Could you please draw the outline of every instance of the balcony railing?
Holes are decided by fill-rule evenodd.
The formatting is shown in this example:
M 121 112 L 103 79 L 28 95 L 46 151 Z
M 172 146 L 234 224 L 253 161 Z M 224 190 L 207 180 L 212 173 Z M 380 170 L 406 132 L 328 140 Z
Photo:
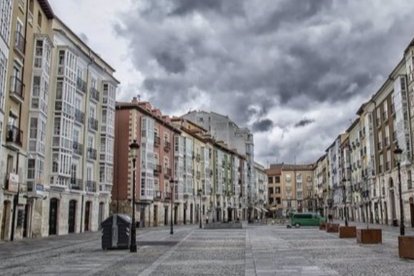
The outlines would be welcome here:
M 90 98 L 98 102 L 99 100 L 99 94 L 100 94 L 98 90 L 96 88 L 92 87 L 90 87 Z
M 13 125 L 8 125 L 7 127 L 6 142 L 11 143 L 13 143 L 19 146 L 22 146 L 22 143 L 23 131 L 21 130 L 17 127 Z
M 154 171 L 154 175 L 157 176 L 162 172 L 162 168 L 161 165 L 155 165 Z
M 154 199 L 157 200 L 161 200 L 162 198 L 162 193 L 159 191 L 155 191 L 155 195 Z
M 164 144 L 164 150 L 168 152 L 171 148 L 171 146 L 170 142 L 167 142 L 167 140 Z
M 23 35 L 18 31 L 16 31 L 15 34 L 15 47 L 20 53 L 24 55 L 25 53 L 25 39 Z
M 21 79 L 20 79 L 16 76 L 12 76 L 10 80 L 10 96 L 18 100 L 19 101 L 23 101 L 24 99 L 24 85 Z
M 87 180 L 86 183 L 86 189 L 84 189 L 88 192 L 96 192 L 96 183 L 95 181 Z
M 97 156 L 97 150 L 93 148 L 88 148 L 87 151 L 87 158 L 90 159 L 96 160 Z
M 165 170 L 164 168 L 164 173 L 165 177 L 170 177 L 172 174 L 171 168 L 166 168 Z
M 159 147 L 160 143 L 160 137 L 156 135 L 154 135 L 154 145 L 155 147 Z
M 77 142 L 74 141 L 73 143 L 73 147 L 72 145 L 75 154 L 80 155 L 82 155 L 83 151 L 83 144 L 81 144 Z
M 85 81 L 82 79 L 78 77 L 77 80 L 77 89 L 81 91 L 82 92 L 86 93 L 87 88 L 87 84 L 86 81 Z
M 75 190 L 81 190 L 82 186 L 82 179 L 72 178 L 71 177 L 70 184 L 70 189 Z
M 164 192 L 164 199 L 167 200 L 171 200 L 171 194 L 173 193 L 169 192 Z
M 97 131 L 98 129 L 98 120 L 94 119 L 96 118 L 91 118 L 91 116 L 88 120 L 89 125 L 89 129 L 91 129 Z
M 80 123 L 83 124 L 85 120 L 85 116 L 84 112 L 80 111 L 82 110 L 76 109 L 75 110 L 75 121 Z

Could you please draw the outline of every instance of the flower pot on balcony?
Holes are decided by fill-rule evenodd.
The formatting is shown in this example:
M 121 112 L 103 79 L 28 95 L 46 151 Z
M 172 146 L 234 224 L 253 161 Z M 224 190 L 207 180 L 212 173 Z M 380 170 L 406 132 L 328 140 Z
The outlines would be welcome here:
M 414 236 L 400 236 L 398 237 L 399 257 L 401 258 L 414 259 Z
M 326 232 L 331 233 L 337 233 L 339 230 L 339 224 L 328 223 L 326 226 Z
M 356 236 L 356 226 L 340 226 L 339 229 L 339 238 L 355 238 Z
M 326 230 L 326 223 L 321 223 L 319 226 L 319 230 Z
M 357 241 L 358 243 L 367 244 L 373 244 L 382 243 L 382 230 L 380 229 L 357 229 Z

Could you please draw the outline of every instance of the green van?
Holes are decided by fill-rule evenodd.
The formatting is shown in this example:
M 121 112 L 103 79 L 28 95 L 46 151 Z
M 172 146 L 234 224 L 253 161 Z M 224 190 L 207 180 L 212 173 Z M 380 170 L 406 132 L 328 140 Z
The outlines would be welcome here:
M 291 215 L 291 226 L 299 227 L 302 226 L 319 226 L 320 224 L 321 223 L 326 221 L 326 219 L 318 214 L 319 213 L 295 213 Z

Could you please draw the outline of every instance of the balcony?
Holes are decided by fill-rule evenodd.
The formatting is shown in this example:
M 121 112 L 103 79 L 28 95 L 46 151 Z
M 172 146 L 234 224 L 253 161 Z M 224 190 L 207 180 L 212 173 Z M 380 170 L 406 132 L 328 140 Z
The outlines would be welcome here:
M 164 170 L 164 176 L 168 178 L 173 175 L 172 174 L 171 168 L 167 168 L 165 169 Z
M 87 89 L 87 85 L 86 81 L 82 80 L 84 79 L 78 77 L 77 80 L 77 89 L 82 92 L 85 93 L 86 93 Z
M 82 179 L 75 178 L 71 178 L 70 181 L 70 189 L 73 190 L 81 190 L 82 186 Z
M 164 144 L 164 151 L 168 152 L 171 148 L 171 146 L 170 142 L 167 142 L 167 140 Z
M 162 199 L 162 193 L 159 191 L 155 191 L 155 195 L 154 199 L 159 201 L 160 200 Z
M 86 183 L 85 191 L 88 192 L 96 192 L 96 183 L 95 181 L 87 180 Z
M 160 137 L 156 135 L 154 135 L 154 145 L 155 147 L 159 147 L 160 143 Z
M 77 142 L 74 141 L 72 147 L 74 151 L 74 153 L 78 155 L 82 155 L 83 151 L 83 144 L 81 144 Z
M 97 153 L 96 149 L 92 148 L 88 148 L 87 151 L 87 158 L 89 159 L 96 160 L 97 158 Z
M 196 157 L 196 161 L 199 162 L 200 162 L 201 158 L 200 154 L 197 154 Z
M 154 176 L 160 176 L 158 175 L 162 172 L 162 168 L 161 165 L 155 165 L 154 172 Z
M 25 54 L 25 39 L 23 35 L 18 31 L 16 31 L 15 34 L 15 43 L 14 47 L 23 55 Z
M 173 193 L 169 192 L 164 192 L 164 199 L 167 200 L 171 200 L 171 194 Z
M 24 99 L 24 85 L 21 79 L 20 79 L 16 76 L 12 76 L 10 79 L 10 97 L 20 103 L 22 103 Z
M 7 126 L 6 141 L 7 143 L 11 143 L 16 145 L 20 147 L 22 146 L 22 143 L 23 131 L 21 130 L 17 127 L 13 125 L 9 125 Z
M 100 94 L 98 90 L 96 88 L 92 87 L 90 87 L 90 99 L 95 100 L 93 101 L 99 102 L 99 95 L 100 97 L 99 93 Z
M 82 110 L 76 109 L 75 110 L 75 122 L 77 122 L 81 124 L 83 124 L 85 120 L 85 116 L 84 112 L 80 111 Z
M 88 117 L 88 121 L 89 129 L 92 130 L 97 131 L 98 129 L 98 120 L 97 120 L 94 118 L 90 117 L 89 119 Z

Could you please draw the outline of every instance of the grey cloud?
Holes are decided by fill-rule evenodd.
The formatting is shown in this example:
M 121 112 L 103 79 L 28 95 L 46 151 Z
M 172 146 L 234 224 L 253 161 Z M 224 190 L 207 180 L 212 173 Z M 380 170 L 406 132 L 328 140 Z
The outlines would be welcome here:
M 266 15 L 253 26 L 253 30 L 258 33 L 261 34 L 269 32 L 274 32 L 284 24 L 303 24 L 305 20 L 309 20 L 319 15 L 323 12 L 329 12 L 330 7 L 331 8 L 334 1 L 330 0 L 284 0 L 278 2 L 274 9 Z
M 272 120 L 268 119 L 264 119 L 259 121 L 258 121 L 253 124 L 252 127 L 253 132 L 264 132 L 270 130 L 272 128 L 273 124 Z
M 303 127 L 307 125 L 311 124 L 315 122 L 315 120 L 311 119 L 303 119 L 301 120 L 294 125 L 294 127 L 298 128 L 299 127 Z
M 173 0 L 174 5 L 174 9 L 169 13 L 172 15 L 185 15 L 196 11 L 199 12 L 208 12 L 210 11 L 226 15 L 237 14 L 243 13 L 243 0 L 228 0 L 224 1 L 220 0 Z
M 144 79 L 140 87 L 136 87 L 135 91 L 140 91 L 165 112 L 170 112 L 190 103 L 197 104 L 197 97 L 209 100 L 191 108 L 196 109 L 209 103 L 210 110 L 226 114 L 243 127 L 264 117 L 274 122 L 274 128 L 280 118 L 273 118 L 270 111 L 281 107 L 307 111 L 313 110 L 316 102 L 340 108 L 347 102 L 356 97 L 368 99 L 380 86 L 401 57 L 402 52 L 414 34 L 412 28 L 414 24 L 414 3 L 408 0 L 382 1 L 302 0 L 233 0 L 229 1 L 209 0 L 167 0 L 159 1 L 137 0 L 134 9 L 122 15 L 114 29 L 120 37 L 128 41 L 130 59 Z M 333 118 L 330 128 L 324 127 L 319 120 L 312 123 L 312 127 L 333 141 L 340 128 L 346 129 L 347 122 L 339 122 L 337 118 Z M 288 138 L 295 128 L 285 130 L 284 135 Z M 359 106 L 355 106 L 348 114 L 352 117 Z M 293 125 L 302 118 L 295 118 L 289 125 Z M 288 154 L 280 148 L 280 155 Z
M 161 66 L 165 68 L 165 70 L 171 73 L 181 73 L 185 72 L 186 68 L 186 66 L 183 60 L 178 56 L 174 56 L 173 54 L 166 52 L 158 52 L 154 54 L 154 55 L 157 61 Z

